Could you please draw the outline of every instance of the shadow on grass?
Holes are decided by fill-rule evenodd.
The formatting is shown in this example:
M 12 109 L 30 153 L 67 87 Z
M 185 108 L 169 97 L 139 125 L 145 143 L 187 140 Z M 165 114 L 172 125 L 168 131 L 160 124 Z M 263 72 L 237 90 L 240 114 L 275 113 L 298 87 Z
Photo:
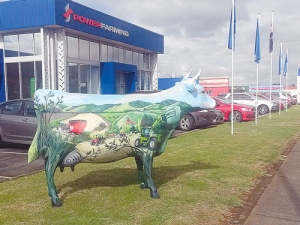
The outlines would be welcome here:
M 101 170 L 93 171 L 80 178 L 70 182 L 66 183 L 59 187 L 59 191 L 67 187 L 72 189 L 66 192 L 61 197 L 62 201 L 69 195 L 78 191 L 82 190 L 95 188 L 100 187 L 121 187 L 136 184 L 139 189 L 139 181 L 137 175 L 137 170 L 134 168 L 119 168 L 117 169 Z M 195 161 L 185 165 L 173 166 L 154 167 L 152 171 L 152 177 L 155 184 L 157 188 L 164 184 L 169 182 L 184 174 L 194 171 L 217 168 L 219 167 L 210 164 L 206 164 L 198 161 Z

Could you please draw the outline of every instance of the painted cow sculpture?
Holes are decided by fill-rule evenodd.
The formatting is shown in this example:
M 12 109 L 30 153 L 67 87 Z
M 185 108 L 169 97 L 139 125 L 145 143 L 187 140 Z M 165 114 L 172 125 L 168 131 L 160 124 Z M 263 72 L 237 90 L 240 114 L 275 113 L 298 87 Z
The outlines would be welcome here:
M 204 89 L 197 83 L 201 70 L 192 78 L 188 78 L 191 72 L 173 87 L 164 91 L 148 94 L 108 95 L 98 95 L 71 93 L 55 90 L 37 90 L 35 94 L 35 104 L 38 123 L 37 131 L 28 153 L 28 159 L 29 163 L 42 156 L 44 160 L 48 189 L 48 193 L 51 198 L 52 206 L 61 206 L 62 204 L 58 196 L 53 177 L 58 166 L 62 172 L 65 167 L 71 167 L 73 172 L 75 165 L 81 162 L 100 163 L 114 162 L 127 157 L 134 157 L 137 165 L 138 177 L 141 188 L 149 188 L 151 198 L 160 198 L 152 178 L 152 172 L 153 158 L 163 153 L 166 147 L 167 141 L 174 131 L 182 115 L 189 111 L 205 108 L 212 108 L 216 105 L 214 100 L 204 93 Z

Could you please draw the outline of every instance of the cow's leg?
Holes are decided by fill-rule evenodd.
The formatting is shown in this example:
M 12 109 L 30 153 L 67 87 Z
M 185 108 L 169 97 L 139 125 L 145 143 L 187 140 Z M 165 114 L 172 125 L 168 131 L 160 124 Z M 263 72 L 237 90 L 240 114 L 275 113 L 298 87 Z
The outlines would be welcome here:
M 53 160 L 49 160 L 49 158 L 45 159 L 45 170 L 47 182 L 48 190 L 48 194 L 51 198 L 51 202 L 53 207 L 58 207 L 62 205 L 62 204 L 57 194 L 57 192 L 56 187 L 54 181 L 54 176 L 57 164 L 56 162 L 58 161 L 59 157 L 59 156 L 54 158 L 57 160 L 51 161 Z
M 143 163 L 141 159 L 137 157 L 135 157 L 135 159 L 137 167 L 138 174 L 138 178 L 140 182 L 140 188 L 147 188 L 146 184 L 145 183 L 144 168 Z
M 142 174 L 145 186 L 146 189 L 148 187 L 150 190 L 150 196 L 153 198 L 160 198 L 159 193 L 158 195 L 157 189 L 152 179 L 152 171 L 154 152 L 151 150 L 147 150 L 143 155 L 142 153 L 141 159 L 143 167 L 143 169 Z

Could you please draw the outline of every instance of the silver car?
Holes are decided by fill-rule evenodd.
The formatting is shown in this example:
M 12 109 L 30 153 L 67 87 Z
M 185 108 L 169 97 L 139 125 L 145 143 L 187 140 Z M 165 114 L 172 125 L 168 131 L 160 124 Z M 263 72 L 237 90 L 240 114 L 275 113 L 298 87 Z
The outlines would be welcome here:
M 35 112 L 34 103 L 34 99 L 18 99 L 16 100 L 11 100 L 4 102 L 0 104 L 0 147 L 4 147 L 6 143 L 31 144 L 37 128 L 37 120 Z

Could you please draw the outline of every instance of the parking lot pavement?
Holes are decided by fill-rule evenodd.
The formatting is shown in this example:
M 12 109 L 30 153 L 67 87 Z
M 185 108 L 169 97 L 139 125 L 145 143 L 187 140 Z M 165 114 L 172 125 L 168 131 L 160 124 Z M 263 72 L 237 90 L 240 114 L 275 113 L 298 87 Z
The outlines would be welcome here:
M 42 158 L 40 158 L 36 160 L 29 164 L 28 163 L 27 154 L 29 147 L 28 145 L 10 145 L 5 148 L 0 148 L 0 182 L 16 178 L 44 170 L 44 162 Z M 173 136 L 177 136 L 186 133 L 188 133 L 180 130 L 175 130 Z M 189 132 L 192 132 L 198 130 L 196 129 L 191 131 Z
M 16 145 L 12 145 L 5 148 L 1 148 L 0 151 L 0 182 L 3 181 L 13 179 L 22 176 L 34 173 L 40 171 L 44 170 L 43 159 L 40 158 L 29 164 L 28 163 L 27 158 L 27 154 L 29 146 Z

